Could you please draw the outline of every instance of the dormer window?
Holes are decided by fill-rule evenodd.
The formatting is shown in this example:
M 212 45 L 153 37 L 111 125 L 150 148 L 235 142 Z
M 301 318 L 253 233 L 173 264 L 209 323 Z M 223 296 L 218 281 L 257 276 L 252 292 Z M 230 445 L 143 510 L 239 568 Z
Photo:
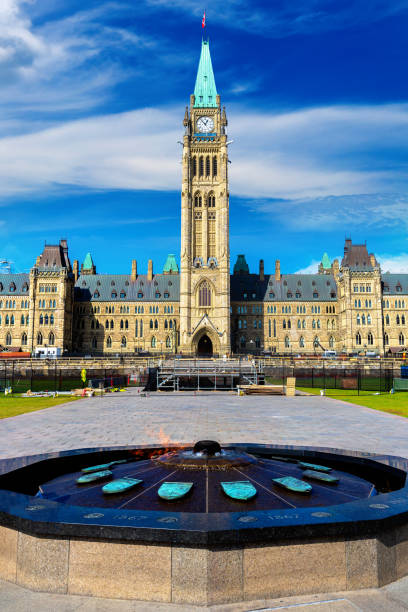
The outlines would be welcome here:
M 111 298 L 117 298 L 117 294 L 114 290 L 111 294 Z
M 9 289 L 10 292 L 15 292 L 16 288 L 16 287 L 14 283 L 11 283 Z
M 401 285 L 397 285 L 396 287 L 396 291 L 399 292 L 403 291 L 402 290 L 402 289 Z
M 97 284 L 98 287 L 99 285 L 100 287 L 101 283 L 98 279 Z
M 319 296 L 318 292 L 316 291 L 314 291 L 313 296 L 313 298 L 318 298 Z
M 164 298 L 169 298 L 170 297 L 168 292 L 165 292 L 164 294 Z
M 82 287 L 86 287 L 87 285 L 85 281 L 82 282 Z
M 137 296 L 139 299 L 143 298 L 143 294 L 142 292 L 138 292 Z
M 115 286 L 115 281 L 112 280 L 111 282 L 111 286 Z
M 129 281 L 126 281 L 125 284 L 125 286 L 129 286 Z
M 93 295 L 94 298 L 99 298 L 100 296 L 99 292 L 96 290 Z
M 298 290 L 295 295 L 296 295 L 296 298 L 300 298 L 301 296 L 301 294 Z
M 155 298 L 158 299 L 161 297 L 161 294 L 158 292 L 155 293 Z
M 122 298 L 122 299 L 126 297 L 126 294 L 123 290 L 120 294 L 120 298 Z

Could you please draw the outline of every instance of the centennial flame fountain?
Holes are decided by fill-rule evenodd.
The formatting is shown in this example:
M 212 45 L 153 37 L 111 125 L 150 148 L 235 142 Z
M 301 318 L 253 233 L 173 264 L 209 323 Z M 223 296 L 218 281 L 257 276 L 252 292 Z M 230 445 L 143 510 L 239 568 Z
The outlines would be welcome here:
M 221 446 L 215 441 L 203 440 L 190 447 L 158 447 L 86 449 L 1 461 L 0 474 L 0 577 L 32 589 L 52 592 L 205 605 L 307 593 L 379 586 L 408 574 L 408 500 L 406 478 L 408 459 L 324 448 L 240 444 Z

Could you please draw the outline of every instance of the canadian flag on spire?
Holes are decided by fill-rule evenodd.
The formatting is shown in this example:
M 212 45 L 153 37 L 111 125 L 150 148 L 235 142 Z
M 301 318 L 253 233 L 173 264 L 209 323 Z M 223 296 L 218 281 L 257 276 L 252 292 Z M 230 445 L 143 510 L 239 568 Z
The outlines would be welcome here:
M 203 15 L 202 22 L 202 28 L 205 28 L 206 24 L 206 15 L 205 10 Z

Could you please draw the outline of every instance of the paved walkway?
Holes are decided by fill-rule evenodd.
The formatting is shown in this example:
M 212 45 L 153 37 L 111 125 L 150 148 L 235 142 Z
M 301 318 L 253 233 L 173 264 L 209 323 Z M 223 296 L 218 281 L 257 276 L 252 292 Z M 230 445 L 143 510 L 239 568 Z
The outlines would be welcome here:
M 154 393 L 145 398 L 138 396 L 136 388 L 122 393 L 86 399 L 60 406 L 11 418 L 0 420 L 0 458 L 94 446 L 151 444 L 169 441 L 191 443 L 199 439 L 216 439 L 222 443 L 241 442 L 311 445 L 389 453 L 408 457 L 408 419 L 320 396 L 298 396 L 291 398 L 276 396 L 238 396 L 229 392 L 171 393 Z
M 322 446 L 392 454 L 408 457 L 408 419 L 387 414 L 324 397 L 311 396 L 283 397 L 240 397 L 231 393 L 155 393 L 145 398 L 138 396 L 136 389 L 99 398 L 82 399 L 76 402 L 12 418 L 0 420 L 0 458 L 93 446 L 130 445 L 175 442 L 193 442 L 199 439 L 218 439 L 221 443 L 236 442 L 249 442 Z M 301 612 L 346 612 L 358 610 L 365 612 L 397 612 L 408 610 L 408 577 L 384 588 L 344 593 L 330 593 L 292 598 L 210 607 L 213 612 L 240 612 L 252 610 L 294 610 Z M 0 580 L 0 611 L 5 612 L 72 612 L 132 612 L 193 611 L 192 607 L 111 600 L 32 592 Z

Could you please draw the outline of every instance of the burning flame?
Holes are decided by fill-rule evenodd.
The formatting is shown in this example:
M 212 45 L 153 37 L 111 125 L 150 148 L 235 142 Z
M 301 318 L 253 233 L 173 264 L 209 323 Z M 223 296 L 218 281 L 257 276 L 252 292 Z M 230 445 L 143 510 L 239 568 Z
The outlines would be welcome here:
M 170 452 L 174 452 L 188 447 L 189 445 L 173 439 L 160 427 L 158 432 L 145 428 L 146 435 L 147 435 L 151 438 L 157 438 L 157 442 L 161 445 L 161 448 L 153 449 L 136 449 L 131 451 L 131 454 L 145 459 L 154 457 L 155 456 L 159 456 Z

